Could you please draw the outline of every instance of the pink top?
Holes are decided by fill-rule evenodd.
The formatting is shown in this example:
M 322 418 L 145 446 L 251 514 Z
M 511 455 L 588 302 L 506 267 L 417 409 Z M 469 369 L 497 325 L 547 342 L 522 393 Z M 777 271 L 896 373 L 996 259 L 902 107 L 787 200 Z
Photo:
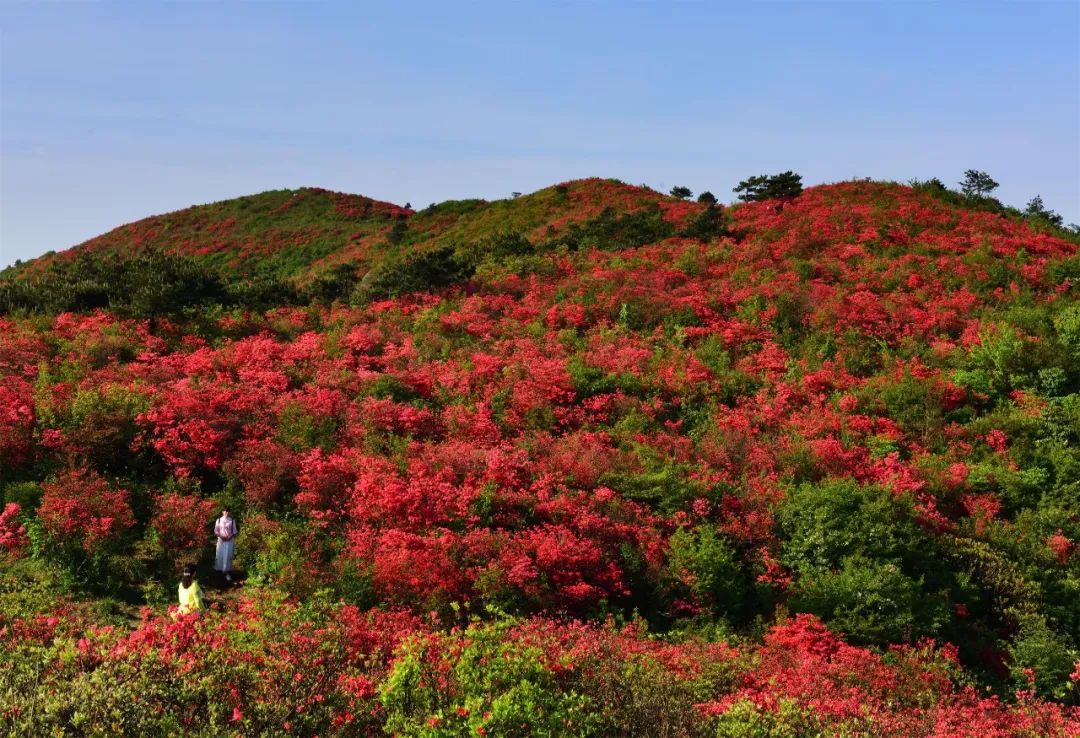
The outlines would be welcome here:
M 236 536 L 236 526 L 235 519 L 222 517 L 216 521 L 214 530 L 216 537 L 228 540 Z

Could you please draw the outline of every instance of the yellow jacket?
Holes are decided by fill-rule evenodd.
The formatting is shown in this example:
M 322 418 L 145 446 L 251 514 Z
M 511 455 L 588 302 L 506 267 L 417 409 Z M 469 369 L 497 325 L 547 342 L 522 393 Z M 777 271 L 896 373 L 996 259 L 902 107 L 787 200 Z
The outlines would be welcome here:
M 197 581 L 192 581 L 191 587 L 185 588 L 181 582 L 178 587 L 179 599 L 180 606 L 179 611 L 182 614 L 193 612 L 201 612 L 205 609 L 205 605 L 202 591 Z

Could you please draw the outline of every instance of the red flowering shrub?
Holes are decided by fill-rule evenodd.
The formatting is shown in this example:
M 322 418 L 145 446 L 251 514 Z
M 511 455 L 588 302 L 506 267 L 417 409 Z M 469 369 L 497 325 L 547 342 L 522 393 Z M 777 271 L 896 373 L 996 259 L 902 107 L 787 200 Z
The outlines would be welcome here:
M 204 545 L 209 535 L 210 525 L 215 515 L 214 501 L 202 499 L 196 496 L 174 493 L 159 496 L 155 502 L 155 511 L 150 523 L 151 527 L 157 532 L 159 541 L 172 561 L 176 562 L 195 553 Z
M 70 471 L 62 473 L 56 480 L 42 484 L 43 496 L 37 512 L 46 533 L 50 535 L 57 545 L 76 545 L 89 554 L 99 552 L 116 544 L 120 537 L 135 524 L 128 500 L 129 494 L 125 489 L 112 488 L 102 477 L 86 471 Z
M 295 452 L 275 441 L 264 439 L 250 439 L 239 442 L 236 453 L 223 465 L 223 471 L 235 480 L 243 491 L 246 501 L 254 507 L 264 507 L 277 501 L 283 492 L 295 478 L 301 466 Z
M 0 514 L 0 553 L 9 558 L 17 558 L 23 555 L 29 543 L 29 539 L 24 525 L 20 521 L 21 507 L 14 502 L 6 504 Z
M 31 384 L 17 377 L 0 377 L 0 462 L 13 466 L 26 462 L 30 459 L 32 452 L 34 417 L 33 402 L 30 396 Z

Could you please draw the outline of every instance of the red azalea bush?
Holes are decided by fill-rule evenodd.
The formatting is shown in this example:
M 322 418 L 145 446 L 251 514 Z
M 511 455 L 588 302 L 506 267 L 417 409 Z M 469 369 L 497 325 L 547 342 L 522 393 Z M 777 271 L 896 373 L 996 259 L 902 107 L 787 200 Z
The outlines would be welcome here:
M 21 508 L 17 503 L 11 502 L 6 504 L 0 514 L 0 549 L 7 558 L 18 558 L 24 554 L 29 544 L 29 540 L 26 528 L 20 521 Z
M 120 538 L 135 522 L 129 503 L 129 493 L 126 489 L 112 487 L 101 477 L 91 472 L 78 470 L 62 472 L 57 478 L 42 485 L 43 495 L 37 514 L 47 535 L 57 544 L 65 546 L 74 545 L 81 547 L 87 554 L 97 553 L 117 544 Z
M 192 494 L 168 493 L 160 496 L 155 500 L 155 511 L 150 523 L 151 528 L 157 533 L 159 542 L 170 559 L 175 562 L 192 557 L 203 547 L 216 512 L 216 507 L 213 501 L 200 498 Z

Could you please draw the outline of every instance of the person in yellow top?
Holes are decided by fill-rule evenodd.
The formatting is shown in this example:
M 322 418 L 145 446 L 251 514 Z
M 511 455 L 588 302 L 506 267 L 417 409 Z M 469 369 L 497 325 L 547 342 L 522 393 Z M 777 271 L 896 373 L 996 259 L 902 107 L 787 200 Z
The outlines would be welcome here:
M 194 578 L 195 570 L 194 565 L 187 565 L 184 570 L 178 589 L 179 599 L 179 608 L 176 612 L 176 616 L 182 615 L 194 612 L 200 614 L 206 609 L 203 593 L 199 584 Z

